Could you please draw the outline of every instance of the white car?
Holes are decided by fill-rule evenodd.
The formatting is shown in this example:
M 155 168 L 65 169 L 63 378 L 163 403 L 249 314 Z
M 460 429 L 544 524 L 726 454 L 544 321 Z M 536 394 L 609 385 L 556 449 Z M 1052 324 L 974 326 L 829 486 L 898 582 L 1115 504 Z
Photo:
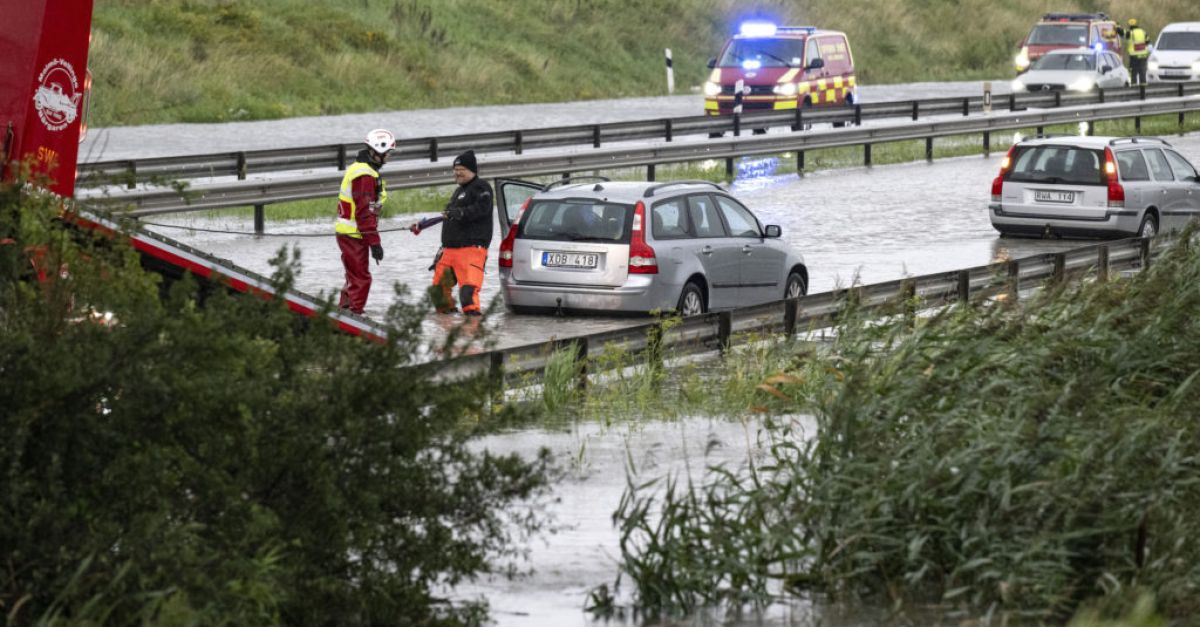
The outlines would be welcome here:
M 1098 88 L 1102 89 L 1119 88 L 1130 84 L 1130 75 L 1123 65 L 1119 56 L 1109 50 L 1086 48 L 1074 48 L 1050 51 L 1033 62 L 1030 69 L 1012 82 L 1012 88 L 1015 93 L 1046 91 L 1090 92 Z
M 1154 82 L 1200 80 L 1200 22 L 1170 23 L 1161 31 L 1148 61 L 1147 74 L 1149 81 Z
M 1200 214 L 1200 178 L 1195 167 L 1162 139 L 1142 137 L 1117 138 L 1107 137 L 1064 136 L 1024 140 L 1011 147 L 992 186 L 989 214 L 993 227 L 1002 234 L 1041 237 L 1150 237 L 1161 231 L 1179 230 Z

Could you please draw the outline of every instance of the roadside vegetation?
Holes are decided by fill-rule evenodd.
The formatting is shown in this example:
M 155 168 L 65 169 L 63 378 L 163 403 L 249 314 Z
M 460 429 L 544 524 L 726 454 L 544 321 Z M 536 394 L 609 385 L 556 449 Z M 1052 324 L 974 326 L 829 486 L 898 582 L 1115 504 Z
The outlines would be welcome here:
M 1003 301 L 948 308 L 930 317 L 913 319 L 846 314 L 820 350 L 798 350 L 771 360 L 785 365 L 761 379 L 745 409 L 764 414 L 758 437 L 762 454 L 741 467 L 713 467 L 701 482 L 633 475 L 614 519 L 622 534 L 622 581 L 632 586 L 637 605 L 648 614 L 683 614 L 706 605 L 768 604 L 780 593 L 889 608 L 917 623 L 988 616 L 991 620 L 1128 625 L 1192 624 L 1200 586 L 1200 441 L 1195 437 L 1194 410 L 1200 403 L 1200 329 L 1192 321 L 1200 300 L 1200 250 L 1181 244 L 1134 278 L 1050 288 L 1017 305 Z M 806 432 L 790 416 L 811 415 L 815 426 Z M 598 611 L 612 611 L 611 596 L 591 599 Z M 736 367 L 721 374 L 732 381 Z
M 119 239 L 77 230 L 57 218 L 60 200 L 21 184 L 0 184 L 0 505 L 0 615 L 5 625 L 76 625 L 459 624 L 480 622 L 487 607 L 449 604 L 434 593 L 474 575 L 504 571 L 522 537 L 539 531 L 545 522 L 534 504 L 552 475 L 547 451 L 532 460 L 468 448 L 463 419 L 485 413 L 482 381 L 438 385 L 413 363 L 427 306 L 408 306 L 398 297 L 385 318 L 389 341 L 377 343 L 343 334 L 320 317 L 309 321 L 289 311 L 282 301 L 237 296 L 186 279 L 163 287 L 161 277 L 143 270 L 135 252 Z M 285 249 L 275 260 L 277 289 L 289 287 L 299 264 Z
M 227 0 L 96 0 L 90 67 L 95 79 L 91 124 L 98 127 L 173 122 L 219 122 L 404 109 L 666 95 L 663 48 L 672 48 L 677 90 L 686 94 L 707 78 L 706 63 L 742 19 L 756 17 L 842 30 L 849 34 L 861 84 L 1008 78 L 1018 42 L 1045 11 L 1104 10 L 1119 20 L 1137 16 L 1153 36 L 1166 23 L 1196 18 L 1194 2 L 1184 0 L 1138 3 L 1127 0 L 1047 2 L 1043 0 L 936 2 L 905 0 L 890 2 L 819 0 L 755 2 L 752 8 L 736 0 L 511 0 L 499 3 L 458 0 L 359 0 L 343 4 L 328 0 L 266 0 L 250 3 Z

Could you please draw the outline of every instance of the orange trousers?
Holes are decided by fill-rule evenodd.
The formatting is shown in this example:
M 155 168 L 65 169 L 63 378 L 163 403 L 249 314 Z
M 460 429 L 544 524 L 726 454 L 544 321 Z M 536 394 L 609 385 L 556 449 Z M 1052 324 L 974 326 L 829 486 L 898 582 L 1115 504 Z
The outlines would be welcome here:
M 435 267 L 433 281 L 435 292 L 435 302 L 439 313 L 454 311 L 455 301 L 452 294 L 452 289 L 456 282 L 460 287 L 459 293 L 463 313 L 480 312 L 480 302 L 479 293 L 481 288 L 487 257 L 487 248 L 473 246 L 458 248 L 445 248 Z

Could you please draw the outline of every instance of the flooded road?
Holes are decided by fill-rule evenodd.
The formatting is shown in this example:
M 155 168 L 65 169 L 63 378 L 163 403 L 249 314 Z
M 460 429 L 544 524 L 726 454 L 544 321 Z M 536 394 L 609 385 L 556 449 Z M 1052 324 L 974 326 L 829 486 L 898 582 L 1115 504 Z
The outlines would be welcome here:
M 1068 249 L 1082 243 L 1058 240 L 1000 239 L 991 227 L 986 212 L 990 186 L 1009 138 L 994 137 L 997 154 L 917 163 L 816 172 L 800 177 L 771 169 L 793 167 L 794 160 L 750 164 L 760 175 L 737 180 L 731 189 L 766 223 L 782 225 L 783 238 L 805 254 L 812 278 L 811 292 L 859 282 L 869 283 L 984 264 L 994 261 Z M 475 445 L 532 457 L 540 446 L 548 446 L 568 473 L 555 487 L 547 511 L 555 515 L 563 529 L 529 544 L 531 576 L 518 580 L 490 579 L 459 587 L 457 598 L 487 598 L 496 624 L 503 626 L 569 626 L 594 624 L 582 610 L 589 589 L 614 582 L 619 549 L 611 518 L 625 486 L 625 464 L 628 454 L 646 479 L 672 471 L 698 475 L 706 463 L 740 464 L 759 449 L 756 423 L 695 418 L 681 421 L 639 423 L 622 416 L 610 427 L 587 423 L 564 429 L 530 429 L 483 438 Z M 267 261 L 282 243 L 299 247 L 304 264 L 298 287 L 312 293 L 334 290 L 341 284 L 341 267 L 333 237 L 279 238 L 154 229 L 260 272 L 269 272 Z M 387 286 L 397 281 L 413 287 L 408 299 L 415 299 L 431 277 L 426 269 L 438 244 L 436 231 L 416 237 L 405 231 L 384 234 L 385 263 L 372 267 L 376 280 L 367 314 L 381 316 L 390 299 Z M 500 345 L 515 345 L 627 324 L 629 320 L 516 316 L 500 312 L 487 322 L 498 331 Z M 851 626 L 877 624 L 883 619 L 867 615 L 835 616 L 798 601 L 773 607 L 766 616 L 743 622 L 722 622 L 705 616 L 690 624 Z M 210 220 L 178 215 L 154 219 L 211 228 L 251 231 L 250 220 Z M 268 231 L 329 235 L 331 223 L 269 223 Z M 1200 164 L 1200 136 L 1167 138 L 1186 158 Z M 427 321 L 425 330 L 432 338 L 444 333 L 455 317 Z M 498 295 L 495 271 L 487 273 L 482 291 L 485 302 Z M 400 228 L 414 217 L 385 219 L 383 228 Z M 488 260 L 496 259 L 495 242 Z

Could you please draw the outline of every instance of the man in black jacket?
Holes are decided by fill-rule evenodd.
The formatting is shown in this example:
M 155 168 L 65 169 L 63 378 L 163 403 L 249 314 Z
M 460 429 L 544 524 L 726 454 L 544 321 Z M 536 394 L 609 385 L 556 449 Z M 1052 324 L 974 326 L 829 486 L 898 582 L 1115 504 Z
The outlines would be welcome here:
M 439 314 L 454 311 L 455 307 L 452 289 L 456 283 L 460 286 L 459 297 L 464 315 L 481 316 L 480 293 L 487 256 L 487 250 L 493 234 L 493 190 L 486 181 L 478 177 L 478 168 L 474 152 L 469 149 L 453 161 L 454 180 L 459 186 L 452 195 L 443 214 L 442 249 L 435 265 L 433 281 L 435 298 Z M 413 233 L 419 233 L 419 229 L 414 228 Z

